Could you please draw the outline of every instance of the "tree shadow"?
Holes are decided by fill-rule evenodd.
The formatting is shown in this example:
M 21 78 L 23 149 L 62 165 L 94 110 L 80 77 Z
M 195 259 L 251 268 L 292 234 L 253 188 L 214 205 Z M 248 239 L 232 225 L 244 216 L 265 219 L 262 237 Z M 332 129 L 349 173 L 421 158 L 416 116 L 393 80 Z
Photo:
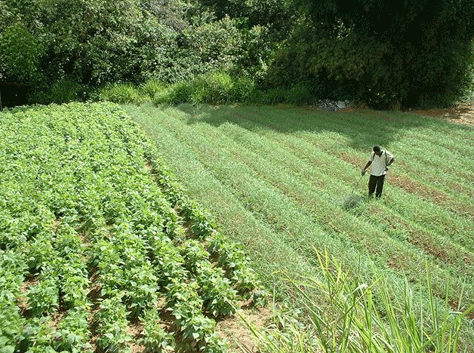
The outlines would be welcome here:
M 312 107 L 259 106 L 195 106 L 186 104 L 177 107 L 187 115 L 188 124 L 204 123 L 218 127 L 224 124 L 235 124 L 250 131 L 258 133 L 267 130 L 276 131 L 285 134 L 304 132 L 316 133 L 331 132 L 345 136 L 350 139 L 350 147 L 362 151 L 366 151 L 376 144 L 389 148 L 391 142 L 398 140 L 401 134 L 410 129 L 434 127 L 442 128 L 448 122 L 420 115 L 397 111 L 376 111 L 365 109 L 355 109 L 351 108 L 335 112 L 325 111 Z

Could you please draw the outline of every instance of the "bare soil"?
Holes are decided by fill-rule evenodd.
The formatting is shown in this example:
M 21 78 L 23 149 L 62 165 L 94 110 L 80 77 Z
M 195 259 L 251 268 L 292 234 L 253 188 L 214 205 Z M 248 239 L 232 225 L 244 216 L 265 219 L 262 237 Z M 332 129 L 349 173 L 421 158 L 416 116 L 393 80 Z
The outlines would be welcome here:
M 253 327 L 257 330 L 263 330 L 272 314 L 272 310 L 266 307 L 256 309 L 243 302 L 240 303 L 241 309 L 235 314 L 218 322 L 217 325 L 216 331 L 220 337 L 226 339 L 229 344 L 229 353 L 256 353 L 258 352 L 253 335 L 242 319 L 241 317 Z
M 465 103 L 461 103 L 453 107 L 449 108 L 438 108 L 422 110 L 409 110 L 405 112 L 408 114 L 412 114 L 424 116 L 434 118 L 447 120 L 454 123 L 465 125 L 474 126 L 474 102 L 467 102 Z M 351 106 L 337 111 L 343 113 L 352 112 L 356 111 L 361 110 L 373 113 L 377 113 L 377 111 L 373 111 L 364 106 Z M 311 107 L 312 109 L 323 110 L 317 107 Z
M 436 118 L 440 118 L 459 124 L 474 126 L 474 103 L 468 102 L 470 103 L 463 103 L 451 108 L 440 109 L 418 110 L 414 110 L 409 112 L 414 114 Z

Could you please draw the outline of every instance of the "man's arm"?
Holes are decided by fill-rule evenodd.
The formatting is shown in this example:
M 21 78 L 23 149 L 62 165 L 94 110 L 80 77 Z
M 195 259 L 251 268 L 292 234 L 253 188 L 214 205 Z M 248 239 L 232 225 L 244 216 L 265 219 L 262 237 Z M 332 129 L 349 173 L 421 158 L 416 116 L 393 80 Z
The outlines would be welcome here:
M 393 157 L 392 157 L 387 164 L 385 168 L 386 171 L 388 171 L 390 165 L 394 162 L 395 158 Z
M 365 174 L 367 169 L 372 163 L 372 162 L 370 159 L 366 164 L 364 168 L 362 169 L 361 174 L 363 175 Z

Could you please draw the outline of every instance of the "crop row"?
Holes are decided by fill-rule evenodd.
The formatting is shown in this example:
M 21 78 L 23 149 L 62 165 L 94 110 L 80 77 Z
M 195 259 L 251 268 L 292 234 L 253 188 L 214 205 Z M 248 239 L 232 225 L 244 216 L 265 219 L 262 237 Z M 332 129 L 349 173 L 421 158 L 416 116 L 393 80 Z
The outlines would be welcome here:
M 251 294 L 258 284 L 245 253 L 218 231 L 210 216 L 196 203 L 188 198 L 176 179 L 160 160 L 159 154 L 118 106 L 103 103 L 28 108 L 2 113 L 0 139 L 5 145 L 0 154 L 0 169 L 3 179 L 0 191 L 0 284 L 0 319 L 8 324 L 0 329 L 0 343 L 6 352 L 46 352 L 51 351 L 87 352 L 97 348 L 102 351 L 129 351 L 132 339 L 150 351 L 160 351 L 174 345 L 174 337 L 160 326 L 161 317 L 168 311 L 174 319 L 173 326 L 182 341 L 181 349 L 220 352 L 227 346 L 215 333 L 216 319 L 234 313 L 240 296 Z M 128 328 L 132 322 L 140 322 L 142 330 L 138 337 L 130 334 Z

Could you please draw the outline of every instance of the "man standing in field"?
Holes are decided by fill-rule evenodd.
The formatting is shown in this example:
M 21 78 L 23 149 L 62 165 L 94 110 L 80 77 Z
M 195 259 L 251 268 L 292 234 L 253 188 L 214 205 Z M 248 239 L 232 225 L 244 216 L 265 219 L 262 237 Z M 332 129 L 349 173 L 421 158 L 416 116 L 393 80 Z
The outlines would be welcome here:
M 373 148 L 373 152 L 369 160 L 361 172 L 363 176 L 370 165 L 371 167 L 371 173 L 368 184 L 368 192 L 370 198 L 375 191 L 375 197 L 379 198 L 381 197 L 386 174 L 388 171 L 389 167 L 395 160 L 393 155 L 389 151 L 383 150 L 377 144 Z

